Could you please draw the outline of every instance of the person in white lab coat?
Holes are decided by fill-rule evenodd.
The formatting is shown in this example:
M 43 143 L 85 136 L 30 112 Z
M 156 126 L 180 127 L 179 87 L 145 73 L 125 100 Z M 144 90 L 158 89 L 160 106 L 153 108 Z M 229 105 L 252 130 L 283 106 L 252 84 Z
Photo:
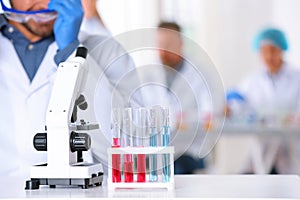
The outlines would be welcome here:
M 197 129 L 195 122 L 205 115 L 212 112 L 212 102 L 210 98 L 210 92 L 206 85 L 201 73 L 186 59 L 183 53 L 183 41 L 180 34 L 181 28 L 179 25 L 173 22 L 161 22 L 158 27 L 157 36 L 159 50 L 158 51 L 161 62 L 165 67 L 165 84 L 170 96 L 174 95 L 180 98 L 176 100 L 173 98 L 169 99 L 169 105 L 174 117 L 170 120 L 176 123 L 172 133 L 174 139 L 172 143 L 174 144 L 176 151 L 184 153 L 174 163 L 176 174 L 189 174 L 204 168 L 204 159 L 199 159 L 200 151 L 200 147 L 203 141 L 203 134 L 200 133 L 200 129 Z M 189 135 L 193 135 L 194 139 L 190 143 L 182 140 L 189 137 Z M 177 133 L 175 137 L 173 133 Z
M 253 108 L 262 115 L 266 116 L 270 114 L 274 115 L 283 115 L 292 114 L 300 111 L 300 71 L 289 64 L 284 60 L 284 52 L 288 50 L 288 44 L 285 36 L 282 31 L 275 29 L 267 29 L 259 33 L 254 43 L 255 47 L 260 54 L 263 64 L 259 72 L 249 77 L 239 86 L 239 90 L 246 98 Z
M 123 55 L 124 51 L 119 44 L 112 40 L 103 47 L 98 45 L 107 38 L 102 36 L 91 36 L 79 32 L 81 22 L 83 16 L 83 12 L 80 0 L 10 0 L 12 7 L 10 8 L 9 1 L 5 0 L 1 0 L 3 12 L 0 16 L 0 87 L 1 95 L 0 102 L 1 120 L 0 133 L 0 156 L 1 160 L 0 171 L 0 176 L 4 175 L 29 176 L 30 165 L 47 162 L 47 156 L 45 152 L 39 152 L 34 149 L 32 140 L 35 134 L 39 132 L 45 132 L 46 112 L 57 69 L 59 63 L 74 57 L 74 53 L 78 46 L 82 44 L 88 48 L 89 52 L 88 58 L 98 65 L 95 69 L 103 71 L 104 75 L 102 80 L 107 84 L 99 88 L 103 91 L 107 91 L 106 95 L 101 96 L 101 101 L 107 104 L 99 106 L 104 110 L 96 112 L 100 118 L 109 119 L 107 123 L 101 124 L 102 132 L 110 133 L 110 111 L 110 104 L 111 100 L 109 97 L 110 87 L 115 84 L 122 75 L 132 69 L 131 61 L 125 57 L 122 61 L 123 67 L 117 69 L 113 66 L 108 69 L 104 69 L 116 56 Z M 110 145 L 110 141 L 106 139 L 102 134 L 97 134 L 95 138 L 97 146 L 94 146 L 94 152 L 99 160 L 106 162 L 106 148 Z M 36 15 L 36 13 L 43 13 L 46 8 L 57 11 L 42 15 Z M 22 11 L 22 16 L 16 13 Z
M 249 77 L 239 85 L 237 92 L 243 96 L 246 103 L 253 111 L 258 119 L 266 125 L 282 125 L 285 120 L 292 115 L 300 114 L 300 71 L 293 67 L 284 60 L 284 52 L 288 50 L 288 44 L 285 35 L 281 30 L 270 28 L 261 31 L 256 37 L 254 41 L 254 47 L 259 52 L 263 65 L 259 71 Z M 263 147 L 265 150 L 272 147 L 278 146 L 274 160 L 272 173 L 296 173 L 294 162 L 298 159 L 291 154 L 293 150 L 289 149 L 292 146 L 288 138 L 284 138 L 281 142 L 268 139 L 263 140 L 263 143 L 267 143 Z

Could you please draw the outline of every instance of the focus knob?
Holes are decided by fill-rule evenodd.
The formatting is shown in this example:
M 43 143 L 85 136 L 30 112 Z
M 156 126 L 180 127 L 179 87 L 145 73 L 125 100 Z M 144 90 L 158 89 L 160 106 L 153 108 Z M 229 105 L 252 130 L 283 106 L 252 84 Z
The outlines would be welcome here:
M 91 144 L 91 140 L 90 136 L 86 133 L 80 133 L 72 132 L 70 138 L 70 147 L 72 152 L 79 151 L 88 151 L 90 148 Z
M 34 148 L 38 151 L 47 151 L 47 133 L 37 133 L 34 137 L 33 142 Z

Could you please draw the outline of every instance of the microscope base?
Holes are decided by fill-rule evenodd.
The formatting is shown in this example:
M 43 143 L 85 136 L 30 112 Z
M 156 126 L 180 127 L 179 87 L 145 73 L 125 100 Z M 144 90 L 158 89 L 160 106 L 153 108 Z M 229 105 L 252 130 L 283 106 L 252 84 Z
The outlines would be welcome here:
M 74 179 L 64 179 L 44 178 L 31 178 L 31 180 L 26 181 L 26 186 L 25 190 L 32 190 L 39 189 L 39 186 L 42 185 L 49 185 L 50 188 L 57 188 L 55 187 L 59 185 L 62 186 L 79 186 L 83 188 L 81 189 L 86 189 L 93 186 L 101 186 L 102 184 L 103 178 L 103 174 L 104 173 L 100 172 L 96 175 L 97 174 L 93 174 L 91 178 L 87 178 L 81 179 L 78 178 Z
M 26 181 L 26 185 L 25 189 L 30 190 L 39 189 L 39 185 L 49 185 L 51 189 L 57 186 L 80 186 L 84 189 L 94 186 L 101 186 L 103 179 L 102 164 L 87 164 L 77 163 L 69 166 L 63 170 L 62 168 L 50 168 L 45 164 L 33 166 L 31 170 L 31 180 Z

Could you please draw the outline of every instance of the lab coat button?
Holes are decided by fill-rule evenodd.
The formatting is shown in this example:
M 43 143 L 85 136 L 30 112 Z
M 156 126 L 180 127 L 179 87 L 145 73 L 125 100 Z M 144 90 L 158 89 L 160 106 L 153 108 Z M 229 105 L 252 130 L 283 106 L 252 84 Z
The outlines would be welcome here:
M 9 33 L 13 33 L 14 32 L 14 28 L 13 27 L 9 27 L 8 30 Z
M 31 50 L 34 48 L 34 45 L 30 44 L 29 46 L 28 44 L 28 49 Z

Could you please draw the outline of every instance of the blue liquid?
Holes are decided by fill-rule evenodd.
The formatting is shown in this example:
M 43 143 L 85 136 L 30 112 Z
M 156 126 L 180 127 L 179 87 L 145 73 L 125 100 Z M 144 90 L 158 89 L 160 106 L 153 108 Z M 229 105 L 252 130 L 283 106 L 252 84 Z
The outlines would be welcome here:
M 156 154 L 152 154 L 150 155 L 149 156 L 149 166 L 150 176 L 149 178 L 151 182 L 156 182 L 158 180 L 157 171 L 157 156 Z M 157 135 L 156 133 L 152 133 L 150 136 L 150 146 L 153 147 L 157 147 Z
M 164 154 L 163 157 L 163 161 L 162 178 L 163 182 L 169 182 L 170 180 L 170 155 L 168 154 Z M 162 142 L 165 147 L 169 146 L 170 142 L 170 127 L 168 126 L 164 126 L 164 131 L 162 135 Z

